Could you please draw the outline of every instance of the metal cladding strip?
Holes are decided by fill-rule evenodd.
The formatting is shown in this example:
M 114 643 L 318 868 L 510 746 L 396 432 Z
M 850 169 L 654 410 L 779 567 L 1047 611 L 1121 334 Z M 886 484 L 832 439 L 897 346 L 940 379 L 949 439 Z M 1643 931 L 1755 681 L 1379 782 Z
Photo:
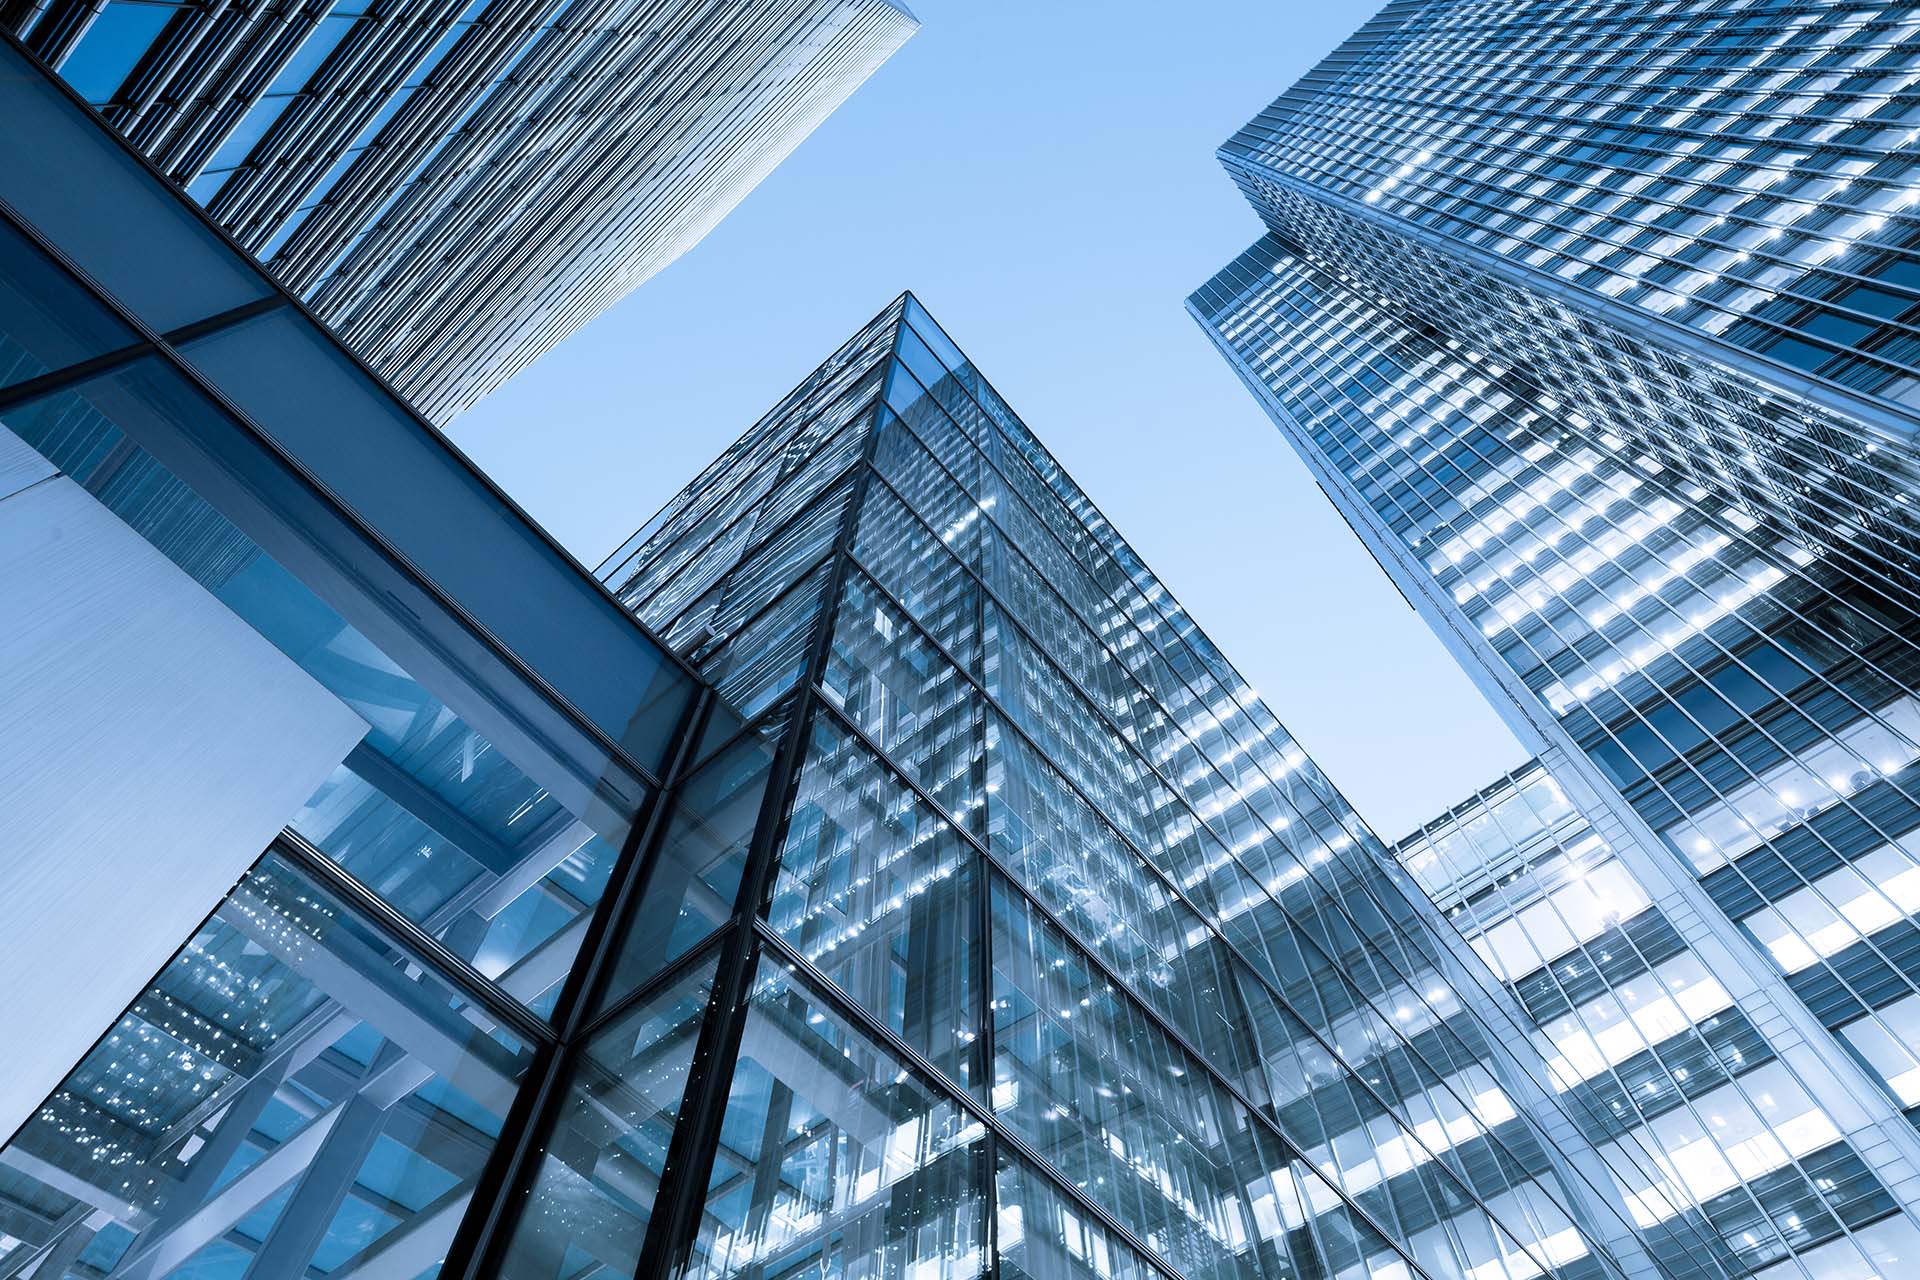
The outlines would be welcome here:
M 207 7 L 179 6 L 98 111 L 176 182 L 189 183 L 229 234 L 266 261 L 341 336 L 432 419 L 444 423 L 693 245 L 918 27 L 911 15 L 887 0 L 447 0 L 367 11 L 330 0 L 219 0 Z M 0 25 L 24 35 L 58 71 L 108 0 L 58 0 L 43 11 L 17 3 L 0 12 Z

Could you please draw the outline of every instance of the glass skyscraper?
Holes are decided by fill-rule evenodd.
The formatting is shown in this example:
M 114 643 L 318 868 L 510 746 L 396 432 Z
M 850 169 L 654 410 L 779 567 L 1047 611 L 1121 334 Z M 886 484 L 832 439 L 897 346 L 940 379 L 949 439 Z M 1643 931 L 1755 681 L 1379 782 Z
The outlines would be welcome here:
M 601 567 L 608 586 L 703 675 L 744 723 L 704 744 L 695 789 L 729 799 L 726 822 L 687 819 L 663 847 L 627 929 L 600 1023 L 560 1099 L 522 1217 L 500 1252 L 504 1276 L 574 1275 L 596 1255 L 653 1275 L 1493 1277 L 1734 1274 L 1709 1256 L 1663 1268 L 1652 1260 L 1584 1125 L 1556 1100 L 1517 1010 L 1257 697 L 912 296 L 892 306 L 796 388 Z
M 1266 224 L 1266 234 L 1188 300 L 1192 311 L 1381 563 L 1539 759 L 1402 845 L 1401 853 L 1525 1004 L 1564 1096 L 1607 1098 L 1613 1126 L 1659 1154 L 1663 1209 L 1620 1180 L 1657 1253 L 1680 1222 L 1741 1267 L 1770 1276 L 1901 1276 L 1918 1268 L 1915 1116 L 1920 1116 L 1920 807 L 1914 530 L 1914 193 L 1920 12 L 1899 6 L 1662 3 L 1638 7 L 1394 2 L 1222 148 L 1221 161 Z
M 330 0 L 301 4 L 208 4 L 155 0 L 14 0 L 0 5 L 0 27 L 45 61 L 429 418 L 444 423 L 691 247 L 913 33 L 916 20 L 891 0 L 403 0 Z
M 1725 1274 L 1800 1275 L 1789 1251 L 1815 1276 L 1862 1275 L 1861 1252 L 1886 1276 L 1914 1257 L 1920 1237 L 1799 1076 L 1803 1062 L 1763 1033 L 1741 959 L 1710 938 L 1683 938 L 1672 903 L 1658 903 L 1615 843 L 1601 838 L 1546 767 L 1536 761 L 1467 800 L 1401 842 L 1398 850 L 1408 868 L 1523 1005 L 1554 1085 L 1602 1152 L 1657 1153 L 1658 1180 L 1621 1179 L 1653 1251 L 1669 1259 L 1708 1258 Z

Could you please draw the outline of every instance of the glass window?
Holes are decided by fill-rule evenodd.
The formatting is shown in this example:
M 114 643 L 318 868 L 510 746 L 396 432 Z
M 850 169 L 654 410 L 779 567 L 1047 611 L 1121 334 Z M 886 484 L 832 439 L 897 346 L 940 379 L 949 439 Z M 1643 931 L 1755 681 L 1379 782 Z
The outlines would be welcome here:
M 304 88 L 314 73 L 345 37 L 354 24 L 355 17 L 334 12 L 310 28 L 298 47 L 268 86 L 267 94 L 292 94 Z
M 423 1269 L 441 1259 L 531 1058 L 529 1048 L 502 1028 L 497 1016 L 472 1004 L 287 859 L 269 853 L 240 883 L 12 1141 L 9 1168 L 45 1170 L 28 1176 L 55 1217 L 93 1223 L 93 1245 L 119 1244 L 116 1262 L 160 1275 L 218 1252 L 266 1276 L 353 1266 L 387 1249 L 400 1248 Z
M 582 1053 L 501 1266 L 502 1280 L 543 1280 L 586 1273 L 633 1280 L 715 977 L 716 961 L 710 957 L 598 1033 Z
M 368 727 L 359 744 L 288 822 L 292 828 L 515 996 L 541 1010 L 555 997 L 612 868 L 614 847 L 624 838 L 625 818 L 594 805 L 572 770 L 527 744 L 514 760 L 286 568 L 119 428 L 122 422 L 149 426 L 152 405 L 173 417 L 218 419 L 217 411 L 152 361 L 141 361 L 121 372 L 6 411 L 3 423 L 76 481 L 332 694 Z M 604 825 L 609 841 L 583 822 L 555 794 L 567 795 Z M 463 705 L 499 717 L 492 699 L 463 690 Z M 376 608 L 360 614 L 396 639 L 392 620 Z
M 1081 1207 L 1031 1166 L 1002 1152 L 997 1177 L 997 1228 L 1000 1274 L 1006 1280 L 1165 1280 L 1166 1274 Z
M 832 565 L 823 563 L 717 649 L 695 652 L 694 664 L 721 697 L 743 716 L 753 717 L 793 689 L 806 673 L 812 655 L 821 608 Z
M 865 570 L 907 609 L 924 628 L 962 662 L 978 669 L 978 631 L 973 580 L 961 569 L 961 559 L 978 559 L 978 543 L 985 526 L 980 519 L 968 521 L 963 513 L 940 526 L 953 534 L 937 542 L 934 535 L 884 482 L 871 484 L 861 511 L 853 555 Z M 894 432 L 883 438 L 898 439 L 905 433 Z
M 1241 1274 L 1230 1254 L 1252 1229 L 1244 1214 L 1243 1187 L 1223 1135 L 1244 1125 L 1231 1100 L 1200 1064 L 1150 1021 L 1131 999 L 1094 969 L 1068 940 L 996 877 L 993 898 L 994 1111 L 998 1117 L 1134 1234 L 1153 1240 L 1173 1263 L 1194 1274 Z
M 888 602 L 861 572 L 848 573 L 823 682 L 824 693 L 948 812 L 978 828 L 982 801 L 979 791 L 984 750 L 980 702 L 972 685 L 945 659 L 914 622 Z
M 530 666 L 605 733 L 649 769 L 659 767 L 691 695 L 691 682 L 578 567 L 512 510 L 503 496 L 388 395 L 306 318 L 286 308 L 229 328 L 184 347 L 182 352 L 244 410 L 273 440 Z
M 965 841 L 824 710 L 817 714 L 782 850 L 770 915 L 771 925 L 839 988 L 959 1084 L 980 1095 L 985 1087 L 973 1048 L 982 1016 L 978 974 L 979 862 Z
M 84 35 L 58 67 L 61 76 L 88 102 L 98 106 L 108 102 L 177 10 L 173 4 L 146 0 L 110 2 L 87 28 Z
M 7 386 L 133 343 L 137 338 L 11 225 L 0 219 L 0 386 Z
M 793 1275 L 900 1277 L 934 1276 L 962 1280 L 985 1270 L 985 1161 L 979 1124 L 933 1084 L 920 1079 L 781 967 L 763 958 L 756 972 L 697 1239 L 684 1274 L 690 1280 Z
M 0 65 L 6 65 L 11 116 L 0 134 L 0 172 L 8 176 L 7 194 L 14 212 L 59 248 L 84 272 L 158 331 L 164 332 L 262 297 L 269 292 L 265 278 L 225 244 L 176 193 L 148 174 L 134 157 L 102 137 L 97 121 L 21 60 L 26 56 L 11 47 L 0 48 Z
M 342 764 L 288 823 L 361 881 L 414 920 L 426 920 L 484 873 L 483 868 L 446 837 L 439 834 Z
M 1840 1034 L 1884 1082 L 1903 1107 L 1920 1104 L 1920 996 L 1908 995 L 1840 1029 Z
M 775 751 L 773 743 L 752 735 L 704 766 L 680 788 L 673 816 L 645 874 L 640 901 L 619 948 L 605 998 L 608 1002 L 639 986 L 725 922 L 734 911 L 750 845 L 758 822 Z

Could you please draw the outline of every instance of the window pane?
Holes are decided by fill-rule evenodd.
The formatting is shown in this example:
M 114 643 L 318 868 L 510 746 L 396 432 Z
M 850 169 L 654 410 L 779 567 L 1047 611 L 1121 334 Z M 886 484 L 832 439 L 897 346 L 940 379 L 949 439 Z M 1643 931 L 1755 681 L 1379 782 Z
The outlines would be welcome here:
M 181 351 L 283 449 L 396 548 L 607 735 L 647 767 L 658 769 L 691 696 L 691 681 L 583 572 L 507 506 L 506 500 L 372 380 L 305 317 L 283 308 L 187 344 Z
M 134 342 L 134 335 L 14 228 L 0 220 L 0 386 L 8 386 Z
M 86 101 L 97 106 L 109 101 L 176 11 L 171 4 L 121 2 L 107 4 L 58 68 L 60 74 Z
M 5 411 L 0 421 L 166 556 L 223 606 L 287 656 L 366 727 L 362 738 L 286 824 L 534 1010 L 546 1012 L 576 952 L 592 907 L 602 895 L 626 823 L 591 800 L 576 771 L 522 739 L 512 758 L 465 715 L 495 716 L 494 724 L 515 733 L 494 699 L 460 686 L 460 713 L 136 441 L 133 430 L 157 430 L 153 420 L 205 422 L 225 419 L 174 375 L 146 359 L 113 374 Z M 410 640 L 377 605 L 356 613 L 390 640 Z M 584 813 L 602 823 L 606 839 L 580 819 Z
M 220 1252 L 265 1276 L 350 1266 L 388 1248 L 402 1248 L 424 1268 L 441 1259 L 531 1057 L 526 1047 L 289 862 L 271 853 L 252 870 L 10 1143 L 9 1168 L 44 1170 L 26 1178 L 56 1221 L 87 1199 L 70 1220 L 102 1246 L 116 1242 L 128 1262 L 146 1258 L 153 1276 Z
M 25 54 L 0 44 L 0 65 L 6 66 L 11 116 L 0 131 L 0 172 L 8 177 L 8 198 L 17 214 L 66 254 L 82 270 L 155 329 L 164 332 L 268 295 L 267 279 L 221 241 L 178 196 L 117 145 L 102 145 L 99 122 L 24 61 Z
M 912 622 L 883 598 L 862 572 L 848 574 L 823 683 L 826 695 L 949 813 L 977 827 L 984 748 L 980 703 L 975 691 Z M 965 599 L 962 605 L 970 615 L 972 600 Z
M 1108 1212 L 1190 1274 L 1253 1275 L 1251 1260 L 1234 1255 L 1255 1229 L 1244 1213 L 1247 1178 L 1229 1162 L 1237 1130 L 1245 1148 L 1245 1123 L 1233 1101 L 1204 1068 L 1156 1025 L 1018 894 L 994 877 L 994 1113 Z
M 1031 1167 L 1002 1153 L 996 1180 L 1000 1274 L 1003 1280 L 1164 1280 L 1166 1274 L 1059 1191 L 1052 1183 Z
M 772 926 L 847 994 L 958 1083 L 982 1091 L 973 1051 L 981 1016 L 976 966 L 977 861 L 960 837 L 889 773 L 884 765 L 822 711 L 816 718 L 781 860 L 771 908 Z
M 934 1086 L 920 1080 L 792 978 L 781 965 L 763 959 L 756 974 L 698 1237 L 685 1275 L 707 1280 L 739 1276 L 821 1275 L 903 1280 L 923 1276 L 962 1280 L 984 1269 L 984 1161 L 979 1125 Z
M 710 958 L 595 1036 L 582 1055 L 500 1270 L 503 1280 L 542 1280 L 588 1274 L 633 1280 L 715 975 L 716 961 Z
M 619 951 L 605 997 L 607 1003 L 638 987 L 726 921 L 733 912 L 748 851 L 759 817 L 775 749 L 774 744 L 754 736 L 729 749 L 682 785 L 673 817 L 647 873 L 641 899 Z

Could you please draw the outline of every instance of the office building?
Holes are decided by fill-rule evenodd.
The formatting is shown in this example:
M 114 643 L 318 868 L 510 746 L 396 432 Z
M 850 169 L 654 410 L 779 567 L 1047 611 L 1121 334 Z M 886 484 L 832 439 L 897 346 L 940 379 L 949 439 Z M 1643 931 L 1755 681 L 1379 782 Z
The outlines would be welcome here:
M 1535 760 L 1399 842 L 1398 851 L 1408 868 L 1523 1006 L 1553 1083 L 1591 1142 L 1608 1154 L 1630 1143 L 1637 1153 L 1654 1153 L 1661 1177 L 1628 1193 L 1653 1251 L 1667 1259 L 1706 1258 L 1728 1275 L 1862 1275 L 1861 1251 L 1889 1276 L 1920 1242 L 1895 1201 L 1794 1074 L 1805 1055 L 1784 1054 L 1755 1023 L 1742 958 L 1711 938 L 1683 939 L 1671 898 L 1661 901 L 1584 818 L 1546 766 Z M 1653 1184 L 1679 1211 L 1646 1194 Z
M 321 0 L 317 3 L 200 4 L 134 0 L 20 0 L 0 6 L 0 30 L 13 33 L 201 205 L 428 418 L 445 423 L 695 244 L 916 29 L 912 15 L 888 0 L 408 0 Z
M 1645 1250 L 1597 1152 L 1553 1097 L 1516 1010 L 1241 678 L 918 302 L 905 296 L 835 354 L 607 560 L 601 577 L 748 722 L 716 755 L 712 793 L 740 797 L 727 823 L 689 823 L 655 863 L 613 983 L 607 1037 L 563 1100 L 502 1274 L 575 1274 L 592 1240 L 639 1233 L 627 1187 L 653 1188 L 640 1270 L 648 1274 L 856 1274 L 880 1250 L 887 1275 L 1072 1277 L 1729 1275 L 1712 1263 L 1663 1270 Z M 647 1158 L 617 1183 L 608 1162 L 639 1150 Z M 668 1082 L 642 1097 L 621 1090 L 633 1077 Z
M 1430 859 L 1422 883 L 1467 926 L 1522 1000 L 1571 1001 L 1539 1029 L 1574 1069 L 1560 1090 L 1634 1096 L 1622 1116 L 1659 1151 L 1671 1215 L 1629 1200 L 1653 1243 L 1685 1218 L 1756 1275 L 1907 1275 L 1914 1267 L 1916 1053 L 1920 721 L 1915 720 L 1914 429 L 1910 382 L 1911 176 L 1915 14 L 1895 5 L 1814 11 L 1779 5 L 1475 6 L 1439 0 L 1392 4 L 1221 149 L 1222 162 L 1267 226 L 1263 237 L 1192 296 L 1188 306 L 1380 563 L 1539 760 L 1441 822 L 1445 833 L 1549 785 L 1575 812 L 1491 841 L 1411 837 L 1402 854 Z M 1838 1137 L 1877 1182 L 1872 1223 L 1825 1165 Z M 1693 1074 L 1737 1016 L 1764 1041 L 1721 1059 L 1709 1093 Z M 1636 1030 L 1600 1025 L 1645 998 L 1664 1004 Z M 1819 1212 L 1780 1208 L 1802 1181 L 1820 1200 Z M 1566 887 L 1600 866 L 1607 886 Z
M 467 1214 L 492 1208 L 488 1166 L 578 1015 L 567 983 L 596 957 L 595 906 L 618 890 L 707 696 L 701 682 L 207 220 L 26 55 L 0 49 L 0 491 L 0 948 L 10 976 L 0 987 L 0 1276 L 77 1280 L 111 1277 L 414 1277 L 435 1274 Z

